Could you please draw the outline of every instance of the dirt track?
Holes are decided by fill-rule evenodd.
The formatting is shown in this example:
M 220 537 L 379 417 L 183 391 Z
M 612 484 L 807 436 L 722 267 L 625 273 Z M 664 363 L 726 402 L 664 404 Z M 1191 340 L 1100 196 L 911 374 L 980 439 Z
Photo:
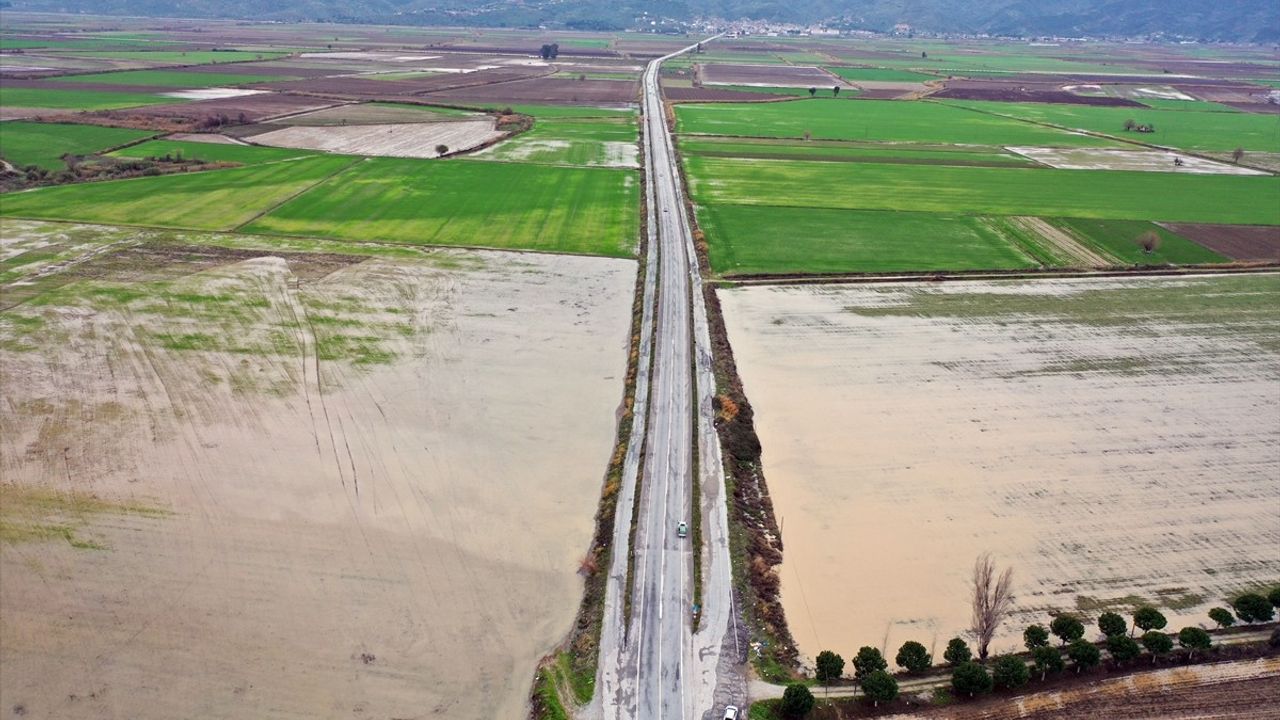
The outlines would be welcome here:
M 581 587 L 576 573 L 611 444 L 634 276 L 631 262 L 598 259 L 449 251 L 396 251 L 402 259 L 241 258 L 178 248 L 176 259 L 203 258 L 199 274 L 138 276 L 128 284 L 109 268 L 136 271 L 140 263 L 110 260 L 131 235 L 34 234 L 31 225 L 5 224 L 5 244 L 27 236 L 30 251 L 106 254 L 76 266 L 77 282 L 47 287 L 42 299 L 0 314 L 0 378 L 7 408 L 0 418 L 5 536 L 0 546 L 0 692 L 6 709 L 21 705 L 29 718 L 443 717 L 512 720 L 522 717 L 530 669 L 568 630 Z

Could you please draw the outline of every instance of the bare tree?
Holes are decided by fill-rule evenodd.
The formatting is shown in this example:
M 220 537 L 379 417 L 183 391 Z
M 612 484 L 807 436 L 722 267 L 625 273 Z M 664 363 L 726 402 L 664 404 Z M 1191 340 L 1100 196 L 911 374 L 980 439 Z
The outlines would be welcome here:
M 1234 163 L 1238 164 L 1244 156 L 1246 151 L 1241 147 L 1237 147 L 1232 153 L 1232 158 Z
M 1137 239 L 1137 244 L 1143 249 L 1144 253 L 1149 254 L 1155 251 L 1160 245 L 1161 238 L 1158 233 L 1153 230 L 1148 230 L 1141 234 Z
M 975 562 L 973 572 L 972 623 L 971 631 L 978 645 L 979 658 L 985 660 L 988 655 L 988 647 L 998 628 L 1009 613 L 1012 603 L 1012 568 L 1007 568 L 997 575 L 995 563 L 990 553 L 982 553 Z

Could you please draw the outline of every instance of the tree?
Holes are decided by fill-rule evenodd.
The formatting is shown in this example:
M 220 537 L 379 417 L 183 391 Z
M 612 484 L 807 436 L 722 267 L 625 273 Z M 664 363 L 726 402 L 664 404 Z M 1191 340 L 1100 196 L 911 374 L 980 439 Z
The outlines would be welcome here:
M 952 666 L 957 666 L 970 660 L 972 656 L 971 650 L 963 639 L 957 637 L 949 641 L 943 656 L 945 661 Z
M 861 687 L 866 696 L 873 701 L 873 705 L 877 707 L 879 702 L 892 702 L 898 695 L 899 690 L 897 681 L 890 674 L 883 670 L 876 670 L 866 675 L 861 681 Z
M 784 717 L 793 718 L 803 718 L 812 710 L 815 703 L 815 699 L 807 687 L 802 684 L 795 683 L 787 686 L 784 692 L 779 708 Z
M 1155 230 L 1148 230 L 1139 235 L 1135 242 L 1148 254 L 1154 252 L 1160 245 L 1160 236 Z
M 1134 659 L 1140 654 L 1141 650 L 1137 642 L 1131 638 L 1122 634 L 1107 637 L 1107 649 L 1113 659 L 1119 664 L 1124 664 Z
M 1238 597 L 1232 604 L 1238 618 L 1245 623 L 1270 621 L 1274 617 L 1275 608 L 1267 598 L 1257 593 L 1247 593 Z
M 992 676 L 994 687 L 1011 690 L 1021 687 L 1029 681 L 1029 669 L 1023 660 L 1017 656 L 1007 655 L 997 659 L 993 665 Z
M 1091 643 L 1082 639 L 1076 639 L 1066 648 L 1066 653 L 1075 666 L 1078 673 L 1085 669 L 1091 668 L 1099 664 L 1101 657 L 1099 649 Z
M 1033 651 L 1037 648 L 1047 646 L 1049 642 L 1049 633 L 1044 627 L 1038 624 L 1034 624 L 1027 627 L 1023 634 L 1024 644 L 1029 651 Z
M 812 132 L 809 130 L 805 130 L 803 133 L 803 138 L 806 142 L 811 140 L 812 136 Z
M 1188 660 L 1193 659 L 1195 650 L 1206 650 L 1210 648 L 1212 644 L 1211 638 L 1207 631 L 1199 627 L 1193 626 L 1186 627 L 1179 631 L 1178 638 L 1179 645 L 1189 651 Z
M 1037 647 L 1032 650 L 1032 656 L 1035 667 L 1041 672 L 1041 680 L 1044 680 L 1048 672 L 1059 672 L 1064 669 L 1064 664 L 1061 653 L 1058 649 L 1046 645 Z
M 953 691 L 971 698 L 979 694 L 984 694 L 991 691 L 993 682 L 985 667 L 975 662 L 969 661 L 958 665 L 953 672 L 951 682 Z
M 895 658 L 895 664 L 911 673 L 917 673 L 925 671 L 932 665 L 932 657 L 925 647 L 921 643 L 914 641 L 906 641 L 899 650 Z
M 1280 607 L 1280 585 L 1270 590 L 1267 596 L 1269 602 L 1275 607 Z
M 439 144 L 435 146 L 435 151 L 437 154 L 437 156 L 443 156 L 449 152 L 449 147 L 444 144 Z
M 1169 653 L 1173 648 L 1173 639 L 1167 634 L 1159 631 L 1153 630 L 1145 633 L 1142 637 L 1142 644 L 1152 656 L 1152 664 L 1155 664 L 1159 656 Z
M 1244 148 L 1238 147 L 1232 151 L 1232 158 L 1233 162 L 1237 164 L 1241 161 L 1245 154 Z
M 1124 131 L 1132 131 L 1136 128 L 1137 124 L 1134 119 L 1130 118 L 1124 122 Z
M 1128 628 L 1125 620 L 1119 615 L 1113 612 L 1104 612 L 1098 619 L 1098 627 L 1103 634 L 1108 637 L 1125 634 Z
M 994 561 L 989 553 L 983 553 L 976 559 L 973 570 L 973 585 L 971 630 L 977 642 L 979 658 L 985 660 L 988 655 L 989 645 L 997 630 L 1009 612 L 1013 601 L 1012 588 L 1012 568 L 1007 568 L 997 575 Z
M 549 44 L 543 44 L 541 47 L 540 54 L 543 60 L 548 60 L 555 59 L 558 55 L 558 43 L 551 43 Z
M 1083 637 L 1084 633 L 1084 625 L 1077 619 L 1069 615 L 1059 615 L 1054 618 L 1050 625 L 1051 632 L 1060 639 L 1062 645 L 1066 645 Z
M 922 51 L 921 56 L 922 59 L 927 59 L 928 57 L 927 51 Z
M 833 97 L 838 97 L 840 90 L 840 86 L 838 85 L 834 85 L 832 89 L 833 89 Z
M 1152 606 L 1144 606 L 1137 609 L 1134 614 L 1134 626 L 1145 631 L 1162 629 L 1168 624 L 1165 616 Z
M 810 86 L 812 87 L 809 88 L 809 93 L 812 97 L 816 95 L 817 89 L 818 88 Z
M 839 680 L 843 673 L 846 661 L 839 655 L 831 651 L 824 650 L 818 654 L 815 663 L 815 676 L 818 681 L 828 686 L 833 682 Z
M 885 670 L 888 664 L 879 650 L 869 646 L 862 646 L 852 662 L 855 670 L 855 677 L 860 681 L 872 672 Z
M 1216 607 L 1209 610 L 1208 614 L 1209 618 L 1215 622 L 1220 628 L 1228 628 L 1235 624 L 1235 618 L 1229 610 L 1220 607 Z

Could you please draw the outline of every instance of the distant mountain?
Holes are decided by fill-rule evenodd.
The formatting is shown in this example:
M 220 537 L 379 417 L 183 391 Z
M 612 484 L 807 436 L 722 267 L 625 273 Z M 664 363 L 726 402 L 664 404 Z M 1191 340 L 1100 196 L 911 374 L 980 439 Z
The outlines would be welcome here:
M 887 31 L 902 23 L 920 32 L 1039 36 L 1139 37 L 1146 36 L 1260 43 L 1280 42 L 1280 0 L 800 0 L 488 0 L 10 0 L 12 10 L 53 11 L 169 17 L 203 17 L 438 25 L 442 24 L 500 27 L 546 26 L 605 30 L 630 28 L 652 19 L 690 20 L 701 17 L 807 23 L 826 21 L 850 28 Z

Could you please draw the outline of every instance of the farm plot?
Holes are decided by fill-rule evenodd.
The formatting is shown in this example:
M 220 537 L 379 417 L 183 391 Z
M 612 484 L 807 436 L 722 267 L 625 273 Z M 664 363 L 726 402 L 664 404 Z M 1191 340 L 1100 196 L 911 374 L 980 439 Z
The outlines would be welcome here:
M 1280 227 L 1269 226 L 1214 225 L 1192 224 L 1170 224 L 1166 226 L 1173 232 L 1191 239 L 1203 246 L 1235 260 L 1280 262 Z
M 1029 167 L 1036 164 L 1025 157 L 996 148 L 989 148 L 940 145 L 893 145 L 847 141 L 799 141 L 782 139 L 734 138 L 715 136 L 687 136 L 678 141 L 683 154 L 710 157 L 802 160 L 836 162 L 857 162 L 1006 167 Z
M 428 107 L 417 105 L 385 103 L 359 103 L 339 106 L 267 121 L 270 124 L 298 126 L 316 126 L 438 122 L 463 117 L 476 117 L 475 113 L 447 108 Z
M 332 182 L 324 183 L 286 203 L 247 226 L 252 232 L 408 243 L 521 249 L 631 257 L 638 232 L 639 185 L 633 171 L 602 168 L 572 168 L 530 164 L 455 160 L 428 163 L 418 160 L 379 158 L 364 161 Z
M 869 67 L 828 67 L 827 70 L 836 74 L 848 81 L 859 84 L 863 81 L 878 82 L 895 82 L 922 83 L 940 78 L 934 75 L 898 69 Z
M 1009 150 L 1054 168 L 1081 170 L 1124 170 L 1150 172 L 1169 172 L 1185 174 L 1267 175 L 1267 173 L 1250 168 L 1167 151 L 1145 150 L 1127 150 L 1104 148 L 1043 148 L 1010 146 Z
M 971 144 L 991 146 L 1011 145 L 1086 147 L 1113 146 L 1111 141 L 1004 118 L 972 112 L 939 103 L 880 100 L 860 100 L 856 102 L 836 102 L 829 99 L 810 99 L 790 102 L 750 104 L 679 105 L 676 110 L 679 132 L 718 135 L 801 138 L 807 132 L 820 139 Z
M 177 70 L 137 70 L 117 72 L 65 76 L 49 79 L 49 83 L 63 83 L 144 86 L 154 86 L 168 88 L 203 88 L 278 81 L 286 78 L 276 75 L 262 75 L 231 73 L 187 72 Z
M 160 94 L 125 92 L 73 90 L 53 87 L 43 88 L 16 87 L 0 85 L 0 106 L 7 108 L 32 108 L 62 110 L 102 110 L 171 103 L 173 99 Z
M 65 165 L 62 156 L 66 154 L 77 155 L 86 155 L 149 137 L 155 133 L 147 131 L 81 125 L 17 122 L 5 122 L 0 125 L 0 157 L 18 167 L 34 164 L 47 169 L 64 169 Z
M 493 118 L 433 123 L 375 124 L 340 126 L 293 126 L 254 135 L 253 142 L 268 146 L 315 150 L 357 155 L 396 157 L 433 158 L 451 152 L 465 151 L 502 137 L 504 133 L 496 129 Z
M 1238 112 L 1207 112 L 1192 110 L 1117 108 L 965 101 L 947 101 L 950 105 L 1077 129 L 1117 136 L 1150 144 L 1194 150 L 1230 151 L 1238 147 L 1248 150 L 1280 152 L 1280 117 Z M 1128 120 L 1155 127 L 1152 133 L 1126 132 L 1125 125 Z M 1006 144 L 1013 145 L 1034 144 L 1010 139 Z
M 337 101 L 322 98 L 266 92 L 244 96 L 240 95 L 180 103 L 174 103 L 172 97 L 164 98 L 165 104 L 131 110 L 129 114 L 147 117 L 168 118 L 189 118 L 195 123 L 211 117 L 225 116 L 230 119 L 240 120 L 242 114 L 245 122 L 254 122 L 278 116 L 330 107 L 341 104 Z
M 1242 588 L 1273 584 L 1280 575 L 1280 484 L 1280 431 L 1274 379 L 1280 370 L 1280 275 L 1200 278 L 1091 279 L 851 286 L 759 287 L 719 291 L 730 339 L 755 415 L 769 487 L 787 544 L 780 577 L 791 628 L 803 653 L 871 645 L 891 650 L 911 638 L 938 652 L 969 625 L 968 572 L 976 555 L 989 550 L 1015 571 L 1015 613 L 992 650 L 1021 648 L 1021 628 L 1055 610 L 1081 612 L 1091 621 L 1103 609 L 1128 610 L 1141 601 L 1162 605 L 1173 626 L 1204 621 L 1204 610 Z
M 710 63 L 698 66 L 698 72 L 704 84 L 719 85 L 806 88 L 814 86 L 829 88 L 835 84 L 848 88 L 848 84 L 817 67 L 806 66 L 754 65 L 740 65 L 717 63 Z
M 468 104 L 505 103 L 557 103 L 582 104 L 605 103 L 620 104 L 638 102 L 640 82 L 627 80 L 582 80 L 553 77 L 541 77 L 532 79 L 494 84 L 478 85 L 425 93 L 421 97 L 428 100 L 446 102 L 464 102 Z
M 476 159 L 601 167 L 638 168 L 637 126 L 632 118 L 622 120 L 602 119 L 595 120 L 559 119 L 539 120 L 530 131 L 480 151 L 475 155 Z
M 263 147 L 241 144 L 223 135 L 201 134 L 173 135 L 163 139 L 148 141 L 113 152 L 112 156 L 141 158 L 158 157 L 166 155 L 213 162 L 228 162 L 249 165 L 277 162 L 316 155 L 317 153 L 305 150 Z M 208 140 L 213 137 L 219 140 Z
M 0 695 L 32 716 L 78 719 L 118 715 L 145 720 L 185 716 L 195 707 L 204 719 L 439 715 L 464 720 L 523 719 L 531 667 L 569 631 L 581 592 L 578 568 L 611 447 L 619 378 L 624 371 L 635 263 L 611 259 L 403 248 L 363 257 L 280 251 L 255 239 L 109 232 L 99 240 L 106 253 L 64 270 L 75 277 L 0 315 L 0 357 L 7 408 L 1 419 L 0 545 Z M 30 232 L 5 221 L 4 244 Z M 257 242 L 256 253 L 225 248 Z
M 0 207 L 0 215 L 38 219 L 70 220 L 97 223 L 218 230 L 232 229 L 357 161 L 355 158 L 319 156 L 247 167 L 174 175 L 41 188 L 6 195 Z
M 938 214 L 714 204 L 700 208 L 698 222 L 706 234 L 712 271 L 724 275 L 922 271 L 931 270 L 1015 269 L 1037 267 L 1038 263 L 1009 240 L 993 222 L 984 218 Z
M 698 204 L 730 203 L 752 205 L 917 211 L 972 214 L 1059 216 L 1085 218 L 1280 225 L 1280 178 L 1110 171 L 934 166 L 898 164 L 848 163 L 690 157 L 685 160 L 693 194 Z

